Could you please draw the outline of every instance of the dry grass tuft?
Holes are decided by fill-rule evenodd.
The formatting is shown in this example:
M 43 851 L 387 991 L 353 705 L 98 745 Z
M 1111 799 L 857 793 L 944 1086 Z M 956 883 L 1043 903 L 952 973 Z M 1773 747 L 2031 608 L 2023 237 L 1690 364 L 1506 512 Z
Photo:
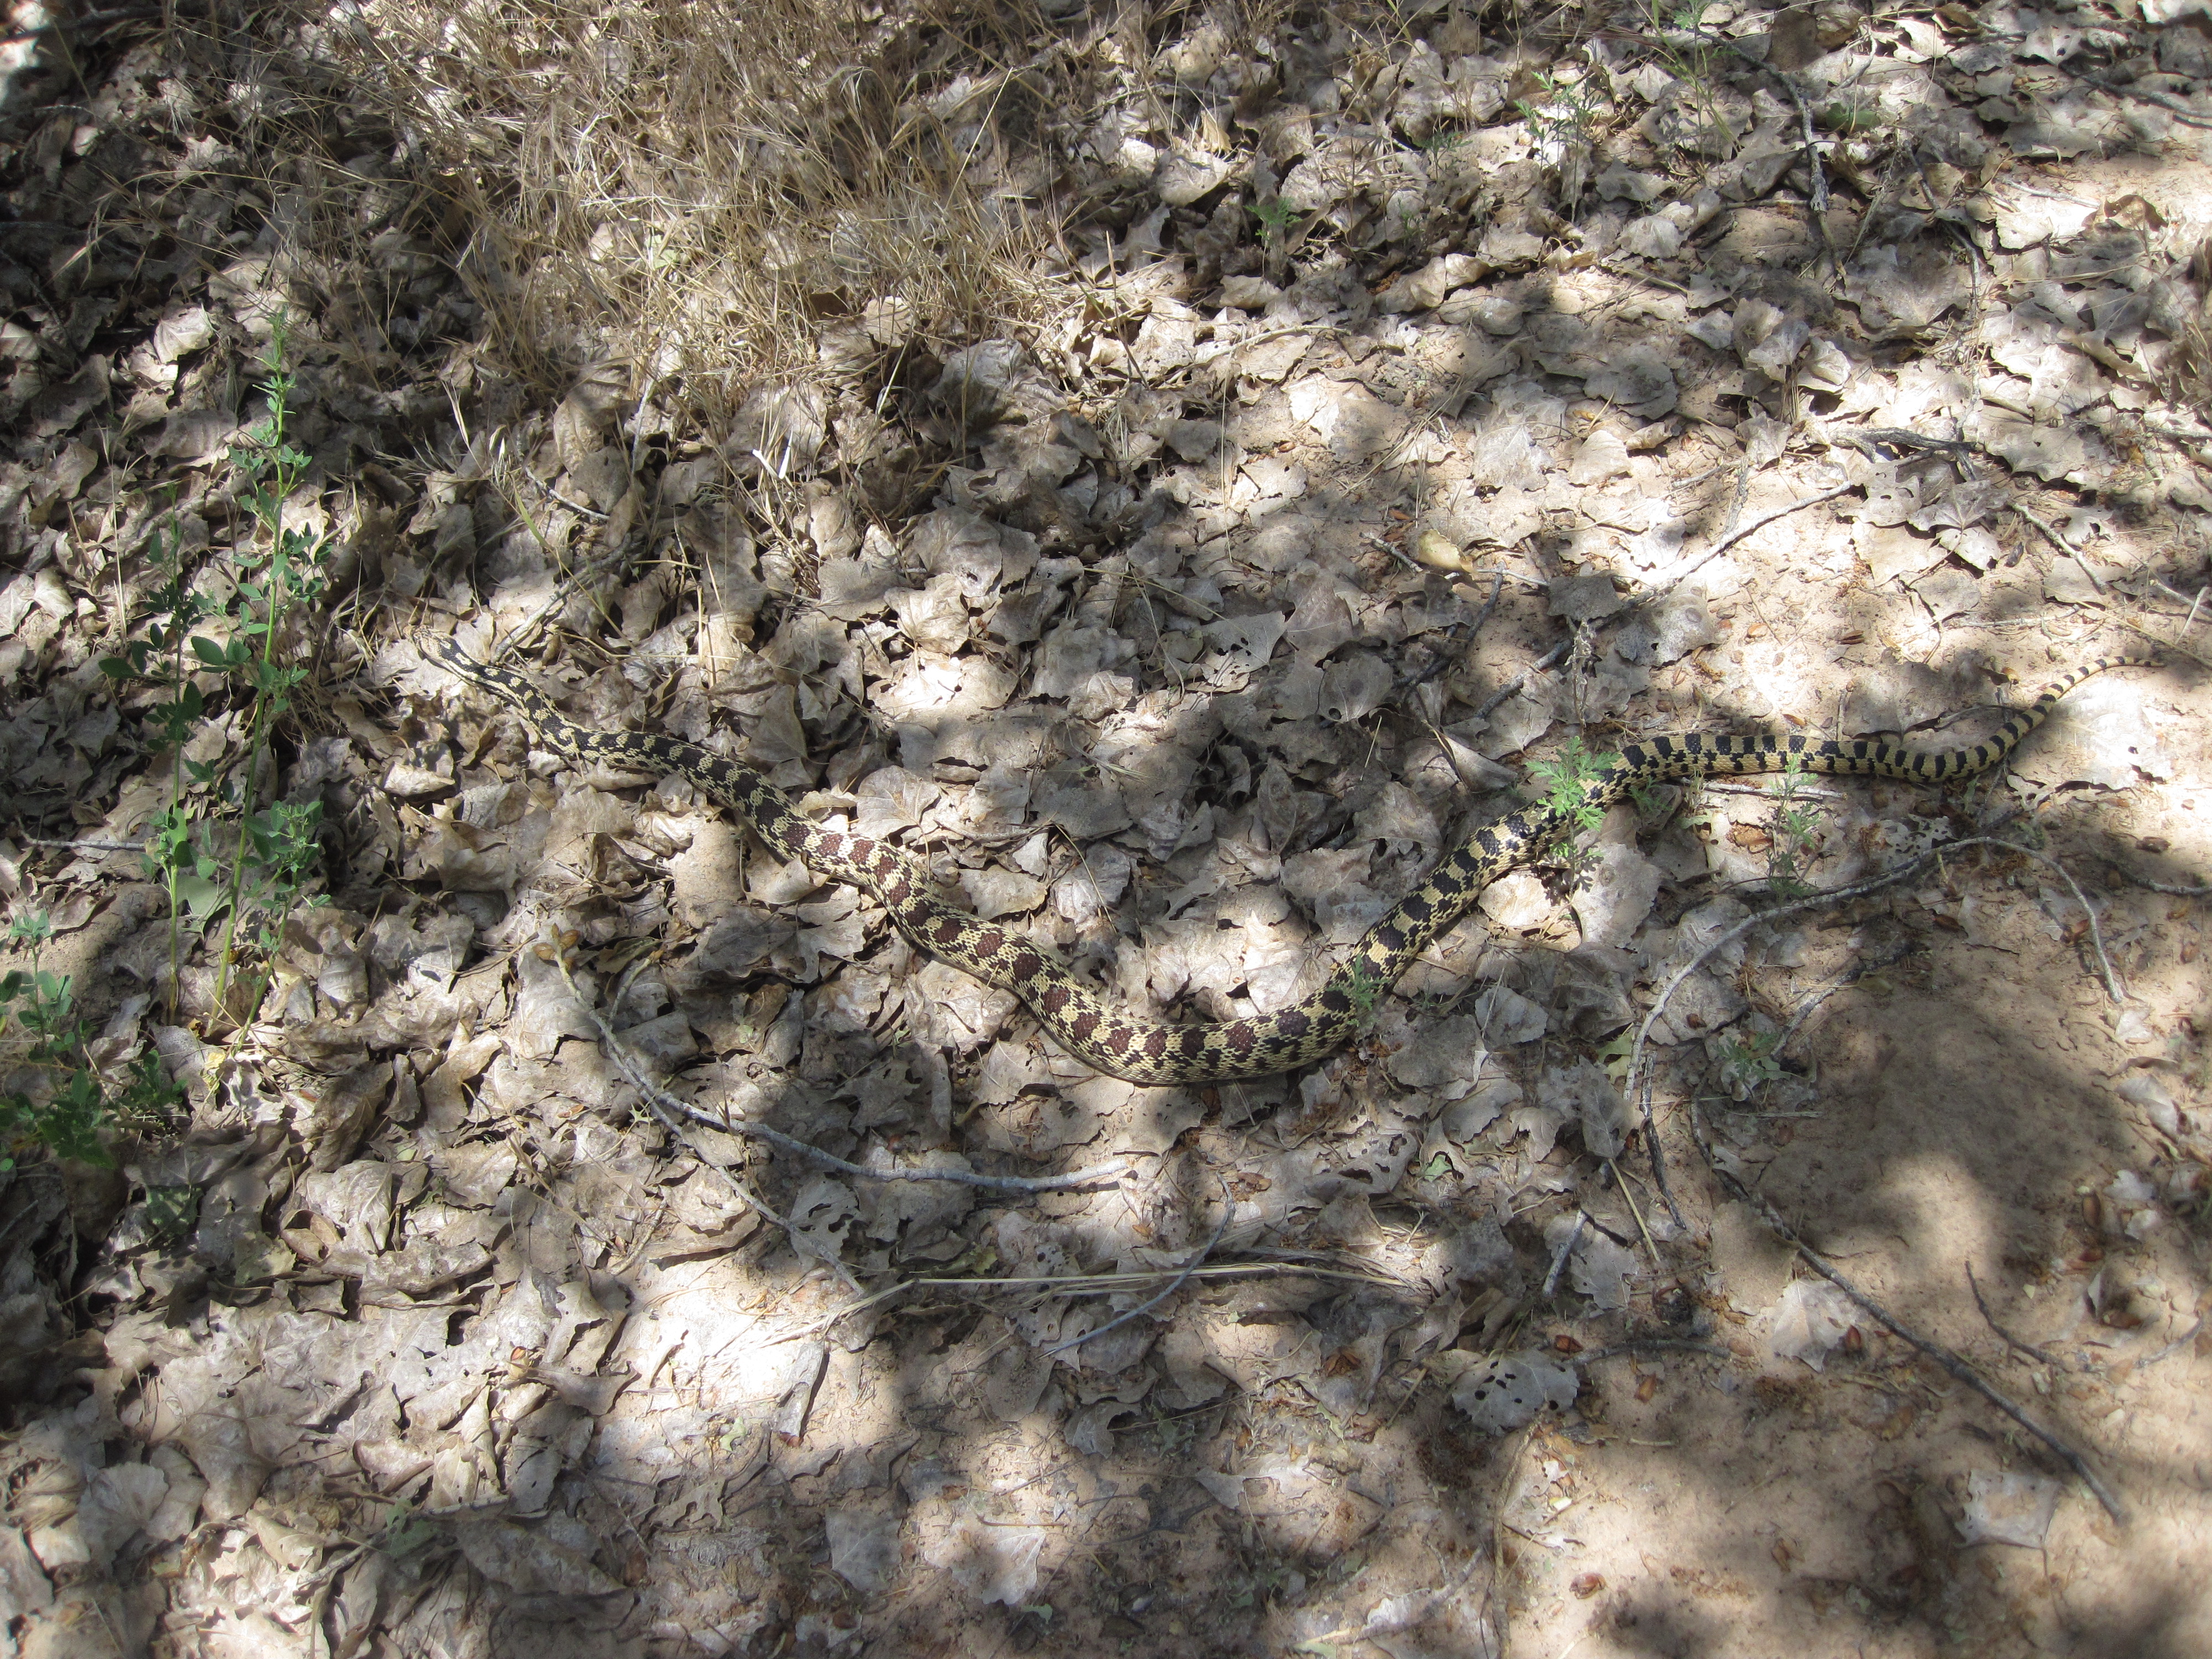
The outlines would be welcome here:
M 757 383 L 838 376 L 876 353 L 914 344 L 939 349 L 1023 328 L 1062 300 L 1038 268 L 1053 237 L 1048 205 L 1054 118 L 1043 75 L 1060 52 L 1042 18 L 1011 10 L 911 21 L 793 0 L 627 6 L 602 13 L 534 0 L 479 0 L 449 14 L 383 0 L 363 9 L 346 49 L 410 145 L 446 177 L 472 230 L 461 267 L 515 370 L 556 398 L 586 364 L 622 364 L 632 386 L 721 432 Z

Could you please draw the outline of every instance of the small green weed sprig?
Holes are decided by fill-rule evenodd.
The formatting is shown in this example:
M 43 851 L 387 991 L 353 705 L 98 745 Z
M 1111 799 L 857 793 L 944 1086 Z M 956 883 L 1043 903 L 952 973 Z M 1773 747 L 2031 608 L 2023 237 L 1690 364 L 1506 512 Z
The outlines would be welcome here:
M 1779 1079 L 1783 1073 L 1778 1054 L 1782 1033 L 1771 1031 L 1751 1033 L 1723 1045 L 1720 1056 L 1720 1074 L 1723 1084 L 1735 1100 L 1743 1103 L 1762 1086 Z
M 1581 85 L 1540 70 L 1534 76 L 1541 100 L 1520 100 L 1515 104 L 1539 147 L 1555 147 L 1564 153 L 1573 146 L 1589 149 L 1595 143 L 1598 106 Z
M 1807 775 L 1800 756 L 1788 755 L 1784 769 L 1769 787 L 1769 793 L 1780 807 L 1769 853 L 1769 880 L 1774 893 L 1785 899 L 1804 898 L 1814 890 L 1805 878 L 1818 846 L 1818 819 L 1814 810 L 1800 797 Z
M 1691 91 L 1692 105 L 1703 118 L 1706 134 L 1723 144 L 1732 137 L 1718 101 L 1717 77 L 1720 48 L 1701 26 L 1699 8 L 1691 4 L 1679 5 L 1670 16 L 1662 11 L 1658 0 L 1645 0 L 1648 32 L 1663 70 Z
M 42 948 L 52 937 L 48 914 L 36 911 L 20 915 L 9 926 L 9 939 L 28 948 L 32 966 L 0 975 L 0 1034 L 24 1044 L 18 1061 L 51 1074 L 52 1086 L 37 1095 L 23 1091 L 0 1091 L 0 1170 L 13 1169 L 15 1152 L 28 1141 L 44 1145 L 58 1155 L 106 1167 L 113 1161 L 98 1136 L 101 1126 L 114 1118 L 134 1121 L 164 1120 L 182 1091 L 168 1079 L 156 1054 L 148 1049 L 128 1066 L 120 1083 L 111 1087 L 88 1051 L 94 1028 L 76 1008 L 70 977 L 46 970 L 41 963 Z
M 1277 198 L 1270 198 L 1252 206 L 1249 210 L 1260 226 L 1263 246 L 1272 252 L 1279 250 L 1304 214 Z
M 153 598 L 157 616 L 145 635 L 99 665 L 119 686 L 149 683 L 167 695 L 152 708 L 156 730 L 171 751 L 171 802 L 150 823 L 145 856 L 170 896 L 171 1002 L 173 1009 L 184 917 L 223 921 L 214 1001 L 226 1010 L 244 925 L 258 966 L 242 1006 L 258 1006 L 285 921 L 301 902 L 319 851 L 321 804 L 264 800 L 261 781 L 274 769 L 274 735 L 308 668 L 279 655 L 289 617 L 327 592 L 325 539 L 283 523 L 283 509 L 312 463 L 287 437 L 295 380 L 289 364 L 289 331 L 281 314 L 274 325 L 261 385 L 270 411 L 230 453 L 240 501 L 254 524 L 252 538 L 230 553 L 234 595 L 228 605 L 217 605 L 189 586 L 173 520 L 167 544 L 157 532 L 153 552 L 169 579 Z M 188 758 L 185 746 L 206 716 L 208 698 L 198 682 L 208 674 L 229 681 L 244 699 L 238 743 L 210 762 Z M 197 630 L 202 623 L 220 618 L 221 639 Z M 204 814 L 195 795 L 220 810 L 222 819 Z
M 1544 791 L 1543 804 L 1547 811 L 1578 832 L 1595 829 L 1602 820 L 1605 806 L 1592 797 L 1592 789 L 1607 770 L 1620 763 L 1620 755 L 1590 752 L 1579 737 L 1570 739 L 1554 759 L 1531 763 L 1530 775 Z
M 1356 957 L 1347 965 L 1342 990 L 1363 1018 L 1370 1017 L 1389 986 L 1378 969 L 1364 957 Z

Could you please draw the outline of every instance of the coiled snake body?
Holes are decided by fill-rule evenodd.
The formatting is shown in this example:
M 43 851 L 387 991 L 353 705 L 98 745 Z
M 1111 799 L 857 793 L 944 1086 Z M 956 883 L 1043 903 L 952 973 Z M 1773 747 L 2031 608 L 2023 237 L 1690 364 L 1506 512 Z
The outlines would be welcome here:
M 2112 666 L 2147 665 L 2150 659 L 2122 655 L 2094 660 L 2059 678 L 1985 741 L 1954 750 L 1926 752 L 1879 741 L 1693 732 L 1632 742 L 1587 782 L 1579 803 L 1532 805 L 1479 829 L 1370 930 L 1319 989 L 1291 1006 L 1230 1022 L 1175 1024 L 1115 1011 L 1052 954 L 1014 932 L 933 898 L 927 869 L 903 851 L 872 837 L 827 830 L 810 819 L 757 768 L 684 741 L 651 733 L 596 731 L 574 725 L 520 675 L 478 663 L 448 639 L 437 650 L 451 670 L 514 708 L 547 746 L 574 759 L 681 775 L 741 813 L 776 856 L 862 888 L 884 907 L 895 926 L 917 950 L 1018 996 L 1060 1046 L 1094 1068 L 1145 1085 L 1192 1084 L 1267 1075 L 1290 1070 L 1326 1056 L 1354 1036 L 1378 999 L 1429 943 L 1456 921 L 1492 880 L 1536 855 L 1590 807 L 1603 807 L 1637 786 L 1687 778 L 1787 771 L 1875 775 L 1929 784 L 1972 776 L 2000 765 L 2075 684 Z

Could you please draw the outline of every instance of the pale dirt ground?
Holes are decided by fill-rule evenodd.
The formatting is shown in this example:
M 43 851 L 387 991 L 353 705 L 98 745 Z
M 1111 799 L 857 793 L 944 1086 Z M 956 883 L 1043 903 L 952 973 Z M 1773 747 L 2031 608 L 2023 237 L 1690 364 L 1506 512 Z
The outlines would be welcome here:
M 748 856 L 725 822 L 678 790 L 577 776 L 422 664 L 412 642 L 568 595 L 488 488 L 475 495 L 428 396 L 373 429 L 444 459 L 410 472 L 397 517 L 347 494 L 334 460 L 332 519 L 364 534 L 359 607 L 316 715 L 335 900 L 178 1146 L 122 1147 L 128 1182 L 72 1176 L 68 1206 L 19 1175 L 9 1203 L 9 1525 L 0 1529 L 0 1612 L 26 1655 L 1388 1655 L 2193 1659 L 2212 1651 L 2206 900 L 2130 883 L 2212 874 L 2212 687 L 2185 654 L 2069 697 L 2014 767 L 2014 782 L 1970 795 L 1823 779 L 1817 887 L 1864 879 L 1901 850 L 2033 810 L 2039 844 L 2094 904 L 2124 1000 L 2115 1005 L 2064 878 L 2025 854 L 1966 855 L 1759 934 L 1683 993 L 1658 1034 L 1659 1142 L 1680 1224 L 1637 1133 L 1607 1170 L 1571 1081 L 1633 1032 L 1703 906 L 1760 896 L 1776 841 L 1771 796 L 1709 793 L 1701 823 L 1622 809 L 1597 833 L 1601 866 L 1642 895 L 1611 907 L 1571 870 L 1516 884 L 1463 923 L 1385 1000 L 1373 1035 L 1302 1079 L 1133 1092 L 1063 1061 L 1004 1000 L 927 967 L 839 890 Z M 1376 312 L 1370 295 L 1426 256 L 1356 252 L 1297 322 L 1314 337 L 1272 373 L 1206 379 L 1186 323 L 1227 341 L 1273 320 L 1223 306 L 1200 211 L 1148 264 L 1144 210 L 1109 222 L 1100 242 L 1136 268 L 1096 291 L 1114 325 L 1019 377 L 996 448 L 916 446 L 957 471 L 903 518 L 869 495 L 866 459 L 781 495 L 751 474 L 725 514 L 678 489 L 648 525 L 676 526 L 691 567 L 623 570 L 559 612 L 569 645 L 530 671 L 582 720 L 734 734 L 823 811 L 883 815 L 974 902 L 994 895 L 1116 994 L 1217 1015 L 1275 1005 L 1572 734 L 1599 748 L 1668 729 L 1799 728 L 1908 734 L 1934 746 L 2084 659 L 2172 638 L 2206 578 L 2203 437 L 2160 448 L 2143 426 L 2193 420 L 2075 350 L 2049 384 L 2087 374 L 2105 459 L 1994 475 L 2071 531 L 2105 585 L 2000 507 L 1978 558 L 1864 511 L 1901 471 L 1820 435 L 1855 423 L 1982 435 L 2046 383 L 1972 355 L 2059 263 L 2076 296 L 2104 293 L 2106 222 L 2012 233 L 2039 205 L 2148 200 L 2160 225 L 2212 233 L 2212 167 L 2185 124 L 2144 153 L 2007 157 L 1958 340 L 1841 324 L 1799 305 L 1855 352 L 1851 386 L 1794 429 L 1751 340 L 1681 343 L 1692 277 L 1789 308 L 1816 245 L 1796 200 L 1730 199 L 1725 230 L 1676 263 L 1534 257 L 1468 282 L 1525 320 L 1486 333 L 1446 306 Z M 76 542 L 10 544 L 11 896 L 64 915 L 54 964 L 197 1079 L 201 1039 L 150 1009 L 160 904 L 127 857 L 33 840 L 123 834 L 144 757 L 86 711 L 84 664 L 113 589 Z M 639 1111 L 593 1027 L 532 945 L 548 925 L 584 934 L 583 995 L 604 1008 L 641 939 L 652 970 L 610 1018 L 695 1095 L 864 1162 L 949 1152 L 1000 1173 L 1117 1162 L 1104 1188 L 940 1206 L 941 1190 L 822 1177 L 727 1136 L 686 1150 Z M 1817 1280 L 1707 1170 L 1690 1102 L 1728 1167 L 1896 1320 L 1957 1354 L 2075 1450 L 2125 1508 L 2117 1521 L 2032 1437 L 1866 1315 L 1794 1328 Z M 951 1286 L 848 1314 L 893 1279 L 1175 1268 L 1238 1206 L 1212 1261 L 1321 1270 L 1194 1282 L 1130 1331 L 1054 1358 L 1044 1350 L 1133 1304 Z M 1647 666 L 1611 651 L 1676 551 L 1849 481 L 1840 497 L 1778 519 L 1700 567 L 1683 587 L 1703 640 Z M 517 447 L 573 502 L 637 430 L 574 437 L 483 367 L 454 406 L 516 422 Z M 1569 1368 L 1571 1401 L 1518 1427 L 1477 1422 L 1454 1380 L 1493 1353 Z M 1085 539 L 1062 518 L 1085 478 L 1158 486 L 1173 499 L 1143 531 Z M 1626 413 L 1590 377 L 1654 340 L 1667 343 L 1684 410 Z M 1727 1044 L 1811 1008 L 1780 1075 L 1730 1099 L 1717 1072 Z M 1391 676 L 1505 578 L 1495 613 L 1437 678 L 1440 702 L 1391 692 Z M 1587 648 L 1486 726 L 1470 717 L 1592 611 Z M 189 1187 L 199 1224 L 170 1248 L 146 1227 L 150 1188 Z M 1022 447 L 1075 410 L 1121 461 Z M 1526 167 L 1528 137 L 1502 104 L 1466 149 Z M 699 1154 L 737 1167 L 797 1240 L 709 1180 Z M 652 670 L 653 699 L 579 641 L 621 637 Z M 2058 24 L 2008 12 L 2024 76 Z M 1469 1081 L 1511 1095 L 1482 1121 L 1462 1115 Z M 1560 1239 L 1583 1213 L 1572 1270 L 1547 1288 Z M 1493 441 L 1525 434 L 1539 451 L 1517 477 Z M 1417 568 L 1424 531 L 1466 559 Z

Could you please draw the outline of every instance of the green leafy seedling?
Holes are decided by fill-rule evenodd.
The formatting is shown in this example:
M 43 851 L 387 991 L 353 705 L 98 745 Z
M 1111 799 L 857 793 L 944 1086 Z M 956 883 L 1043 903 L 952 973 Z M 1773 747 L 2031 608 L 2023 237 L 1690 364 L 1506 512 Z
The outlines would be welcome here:
M 1573 738 L 1553 760 L 1536 762 L 1530 768 L 1531 775 L 1544 792 L 1544 806 L 1563 826 L 1583 831 L 1594 829 L 1603 820 L 1604 804 L 1596 798 L 1596 788 L 1608 771 L 1620 763 L 1618 754 L 1595 754 L 1585 748 L 1580 738 Z
M 1766 1085 L 1779 1079 L 1783 1073 L 1778 1056 L 1780 1032 L 1751 1033 L 1723 1046 L 1721 1056 L 1721 1076 L 1732 1097 L 1741 1102 Z
M 0 1169 L 13 1168 L 15 1151 L 27 1145 L 41 1145 L 56 1155 L 104 1167 L 113 1162 L 100 1137 L 103 1127 L 120 1115 L 136 1121 L 161 1118 L 181 1094 L 150 1054 L 126 1068 L 121 1085 L 112 1090 L 89 1053 L 94 1028 L 77 1009 L 71 979 L 43 968 L 42 950 L 53 936 L 49 915 L 40 910 L 16 916 L 8 930 L 10 941 L 28 950 L 31 967 L 0 975 L 0 1032 L 21 1043 L 20 1063 L 41 1077 L 41 1084 L 0 1093 Z

